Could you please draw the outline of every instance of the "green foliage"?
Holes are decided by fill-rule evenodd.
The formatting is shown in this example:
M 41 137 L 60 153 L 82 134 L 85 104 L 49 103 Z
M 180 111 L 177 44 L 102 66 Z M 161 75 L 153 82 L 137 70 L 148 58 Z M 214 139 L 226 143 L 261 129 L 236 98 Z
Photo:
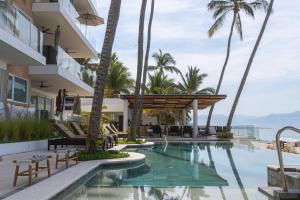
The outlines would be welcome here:
M 94 153 L 90 153 L 83 151 L 81 152 L 79 152 L 75 155 L 77 155 L 79 161 L 84 161 L 97 160 L 108 159 L 125 158 L 129 157 L 129 154 L 127 153 L 116 153 L 105 151 L 98 152 Z
M 199 87 L 203 84 L 203 80 L 207 77 L 207 74 L 205 73 L 200 73 L 200 69 L 195 66 L 196 67 L 190 66 L 188 66 L 188 72 L 184 75 L 186 76 L 181 75 L 182 83 L 180 83 L 178 84 L 178 88 L 180 91 L 180 93 L 187 94 L 195 94 L 193 93 L 202 94 L 214 94 L 214 92 L 215 92 L 213 88 L 206 88 L 199 90 Z
M 176 88 L 173 79 L 169 79 L 168 76 L 163 74 L 162 72 L 158 71 L 157 73 L 156 71 L 153 75 L 149 74 L 149 81 L 147 85 L 147 93 L 150 94 L 174 94 L 174 88 Z
M 145 144 L 146 143 L 145 140 L 140 140 L 138 139 L 134 141 L 123 140 L 119 140 L 118 143 L 121 144 Z
M 217 132 L 216 134 L 217 138 L 222 139 L 232 139 L 233 138 L 233 134 L 232 133 L 224 132 Z
M 134 80 L 130 78 L 130 74 L 128 70 L 122 62 L 120 62 L 116 54 L 117 53 L 113 53 L 111 57 L 109 69 L 108 74 L 108 79 L 105 92 L 105 95 L 112 98 L 113 97 L 117 97 L 122 93 L 129 94 L 132 89 L 133 89 L 134 85 Z
M 53 129 L 51 125 L 48 121 L 26 120 L 15 120 L 11 121 L 0 121 L 0 143 L 20 142 L 25 141 L 40 140 L 44 139 L 53 138 L 54 137 L 54 133 Z

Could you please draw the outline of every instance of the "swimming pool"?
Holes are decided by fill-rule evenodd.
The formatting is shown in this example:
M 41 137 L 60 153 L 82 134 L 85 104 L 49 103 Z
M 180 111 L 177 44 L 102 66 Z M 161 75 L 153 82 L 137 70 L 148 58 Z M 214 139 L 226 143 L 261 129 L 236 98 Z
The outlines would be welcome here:
M 128 199 L 164 199 L 168 200 L 181 199 L 189 199 L 193 200 L 204 199 L 246 199 L 261 200 L 269 199 L 258 191 L 258 186 L 267 186 L 267 174 L 266 165 L 278 163 L 276 155 L 276 151 L 255 149 L 250 146 L 230 143 L 204 143 L 188 144 L 180 143 L 167 145 L 157 144 L 154 148 L 142 149 L 128 149 L 128 151 L 133 151 L 145 154 L 146 158 L 145 164 L 130 167 L 109 169 L 105 168 L 98 171 L 95 175 L 64 198 L 64 200 L 103 199 L 123 200 Z M 284 159 L 286 164 L 300 164 L 300 156 L 291 154 L 284 154 Z

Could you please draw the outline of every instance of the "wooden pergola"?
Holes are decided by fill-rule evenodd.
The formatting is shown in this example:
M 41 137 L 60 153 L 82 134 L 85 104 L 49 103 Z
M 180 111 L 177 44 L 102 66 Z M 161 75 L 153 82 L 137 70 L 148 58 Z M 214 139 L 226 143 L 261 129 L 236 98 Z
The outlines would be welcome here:
M 186 110 L 192 108 L 193 110 L 193 131 L 194 129 L 193 137 L 196 137 L 198 130 L 198 109 L 204 109 L 215 104 L 216 103 L 226 98 L 226 95 L 203 95 L 193 94 L 189 95 L 186 94 L 182 95 L 145 95 L 144 100 L 143 109 L 182 109 L 184 117 L 186 114 Z M 121 95 L 121 99 L 125 101 L 124 111 L 123 125 L 126 130 L 128 127 L 128 108 L 132 108 L 134 103 L 135 97 L 134 95 Z M 183 123 L 186 124 L 186 122 Z
M 189 95 L 183 94 L 185 95 L 145 95 L 144 98 L 144 106 L 143 104 L 144 109 L 165 109 L 169 108 L 180 109 L 185 109 L 190 108 L 194 100 L 197 100 L 198 109 L 205 109 L 210 106 L 226 98 L 226 95 L 198 95 L 192 94 L 194 95 Z M 122 95 L 120 99 L 127 100 L 129 104 L 129 107 L 133 107 L 135 95 Z

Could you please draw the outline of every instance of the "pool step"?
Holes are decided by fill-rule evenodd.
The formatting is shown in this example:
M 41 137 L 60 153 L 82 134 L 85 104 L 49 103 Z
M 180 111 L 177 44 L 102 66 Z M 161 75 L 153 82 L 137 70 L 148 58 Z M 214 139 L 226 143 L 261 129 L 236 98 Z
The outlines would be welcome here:
M 291 189 L 299 189 L 300 187 L 300 167 L 299 165 L 295 166 L 296 165 L 292 165 L 288 166 L 285 166 L 285 173 L 287 180 L 288 188 Z M 267 166 L 268 182 L 268 186 L 277 187 L 281 187 L 282 183 L 281 184 L 280 174 L 280 170 L 279 166 L 273 165 L 269 165 Z

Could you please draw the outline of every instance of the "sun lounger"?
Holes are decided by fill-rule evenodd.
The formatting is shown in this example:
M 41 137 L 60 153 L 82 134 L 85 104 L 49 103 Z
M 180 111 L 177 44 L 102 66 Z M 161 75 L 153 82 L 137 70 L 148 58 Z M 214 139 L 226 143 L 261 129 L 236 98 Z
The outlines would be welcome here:
M 128 133 L 116 131 L 109 125 L 107 125 L 106 128 L 108 130 L 109 134 L 113 135 L 117 135 L 118 138 L 127 138 L 128 134 Z
M 119 138 L 127 138 L 128 136 L 128 132 L 122 132 L 117 129 L 113 124 L 110 124 L 109 127 L 110 127 L 113 132 L 114 130 L 114 134 L 117 134 Z
M 86 136 L 85 132 L 83 131 L 79 125 L 75 122 L 70 122 L 70 125 L 71 127 L 77 135 L 84 136 Z

